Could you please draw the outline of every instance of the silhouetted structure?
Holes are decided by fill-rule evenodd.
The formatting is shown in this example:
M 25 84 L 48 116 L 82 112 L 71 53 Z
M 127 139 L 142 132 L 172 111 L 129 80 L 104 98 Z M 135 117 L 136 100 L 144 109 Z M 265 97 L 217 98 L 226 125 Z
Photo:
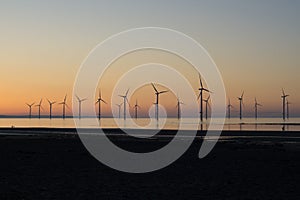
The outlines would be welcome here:
M 29 118 L 33 117 L 31 116 L 32 112 L 32 107 L 34 104 L 35 103 L 30 104 L 26 103 L 26 104 L 29 108 Z
M 239 97 L 238 97 L 240 108 L 240 116 L 239 114 L 240 117 L 240 121 L 242 118 L 242 111 L 243 101 L 244 91 L 243 91 L 241 96 Z
M 63 102 L 62 102 L 58 104 L 62 105 L 63 110 L 62 113 L 62 117 L 64 120 L 66 115 L 65 114 L 67 103 L 66 104 L 67 95 L 65 95 Z
M 56 103 L 57 102 L 51 102 L 48 98 L 47 100 L 49 104 L 49 118 L 52 119 L 52 105 Z
M 40 113 L 42 106 L 41 107 L 42 102 L 42 98 L 37 106 L 36 104 L 35 106 L 38 107 L 38 117 L 40 120 L 40 115 L 41 111 Z
M 283 101 L 283 110 L 282 112 L 283 118 L 284 121 L 286 117 L 285 114 L 286 99 L 289 95 L 285 94 L 285 92 L 283 88 L 282 90 L 282 96 L 281 97 Z
M 200 91 L 199 95 L 197 99 L 199 100 L 200 98 L 200 119 L 202 123 L 203 120 L 203 91 L 210 92 L 209 90 L 203 87 L 203 85 L 202 80 L 200 75 L 199 73 L 199 78 L 200 86 L 198 90 Z
M 88 98 L 81 99 L 76 95 L 75 95 L 77 99 L 79 106 L 79 112 L 78 116 L 80 120 L 81 118 L 81 106 L 82 102 L 86 101 L 87 99 Z
M 228 117 L 230 120 L 231 116 L 231 108 L 233 108 L 233 106 L 230 102 L 230 99 L 228 99 L 228 103 L 227 107 L 228 111 Z
M 208 118 L 208 106 L 211 106 L 209 104 L 210 94 L 207 99 L 203 100 L 206 104 L 206 114 L 205 117 L 207 121 Z
M 99 93 L 98 100 L 97 98 L 96 105 L 98 102 L 98 118 L 100 121 L 101 117 L 101 102 L 105 103 L 106 104 L 108 103 L 103 99 L 102 98 L 101 90 L 99 88 Z
M 127 102 L 129 106 L 129 103 L 127 97 L 129 90 L 130 89 L 128 89 L 125 94 L 126 95 L 119 95 L 119 97 L 123 98 L 124 112 L 124 117 L 123 115 L 124 119 L 125 121 L 126 119 L 126 102 Z
M 180 101 L 179 97 L 177 95 L 177 106 L 176 104 L 177 110 L 177 118 L 180 119 L 181 117 L 181 104 L 185 104 L 184 103 Z
M 156 108 L 156 118 L 158 121 L 159 117 L 159 107 L 158 109 L 159 103 L 159 95 L 164 93 L 168 92 L 168 90 L 160 91 L 159 92 L 153 83 L 151 83 L 152 86 L 155 91 L 156 99 L 156 104 L 155 102 Z
M 136 104 L 134 105 L 135 115 L 135 119 L 139 118 L 138 117 L 138 108 L 140 108 L 140 105 L 139 107 L 138 103 L 136 99 Z
M 255 99 L 255 107 L 254 105 L 255 109 L 255 119 L 259 118 L 258 117 L 258 106 L 262 106 L 262 105 L 258 103 L 256 97 Z

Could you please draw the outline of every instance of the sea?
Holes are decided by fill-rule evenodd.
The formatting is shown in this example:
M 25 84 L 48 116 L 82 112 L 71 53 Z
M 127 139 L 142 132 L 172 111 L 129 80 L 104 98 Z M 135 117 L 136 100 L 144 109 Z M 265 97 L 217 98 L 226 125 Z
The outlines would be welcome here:
M 239 118 L 206 120 L 201 123 L 198 118 L 183 118 L 179 119 L 175 118 L 161 118 L 157 121 L 156 119 L 150 118 L 127 119 L 125 120 L 121 118 L 101 118 L 100 120 L 93 118 L 84 118 L 80 119 L 76 118 L 51 118 L 53 119 L 45 118 L 38 119 L 38 118 L 10 117 L 2 117 L 0 120 L 0 127 L 31 128 L 74 128 L 78 127 L 83 128 L 103 128 L 112 129 L 116 128 L 149 129 L 188 130 L 202 129 L 203 130 L 212 129 L 213 125 L 218 125 L 218 129 L 226 130 L 261 131 L 300 131 L 300 118 L 292 118 L 284 120 L 281 118 L 261 118 L 257 119 L 251 118 L 243 118 L 241 121 Z

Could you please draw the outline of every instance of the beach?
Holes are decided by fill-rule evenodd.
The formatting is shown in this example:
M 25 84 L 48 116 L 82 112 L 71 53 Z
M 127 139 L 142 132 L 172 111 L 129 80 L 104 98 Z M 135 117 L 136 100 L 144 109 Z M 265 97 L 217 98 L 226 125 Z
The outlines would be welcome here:
M 1 158 L 0 173 L 0 199 L 145 199 L 296 199 L 300 197 L 299 175 L 300 157 L 299 132 L 284 133 L 280 132 L 268 132 L 266 137 L 244 137 L 250 134 L 236 131 L 233 137 L 225 137 L 219 141 L 211 153 L 203 159 L 198 159 L 198 154 L 203 138 L 195 139 L 192 145 L 184 155 L 171 165 L 158 171 L 144 174 L 132 174 L 116 171 L 98 162 L 84 147 L 74 129 L 8 129 L 0 129 L 0 152 Z M 150 139 L 136 139 L 118 134 L 109 138 L 124 148 L 139 152 L 158 148 L 164 146 L 170 141 L 171 137 L 158 137 Z M 112 135 L 118 130 L 109 130 Z M 225 135 L 231 134 L 226 131 Z

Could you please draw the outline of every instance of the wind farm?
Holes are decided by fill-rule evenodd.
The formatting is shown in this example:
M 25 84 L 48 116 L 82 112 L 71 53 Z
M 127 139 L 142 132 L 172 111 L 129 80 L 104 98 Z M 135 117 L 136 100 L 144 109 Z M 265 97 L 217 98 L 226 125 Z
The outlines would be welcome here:
M 179 1 L 166 0 L 162 1 L 40 1 L 29 0 L 25 1 L 0 1 L 1 44 L 0 49 L 0 200 L 79 200 L 83 199 L 138 200 L 175 200 L 222 199 L 226 200 L 255 199 L 293 200 L 300 198 L 300 86 L 299 82 L 300 66 L 300 1 L 293 0 L 287 1 L 197 1 L 193 0 Z

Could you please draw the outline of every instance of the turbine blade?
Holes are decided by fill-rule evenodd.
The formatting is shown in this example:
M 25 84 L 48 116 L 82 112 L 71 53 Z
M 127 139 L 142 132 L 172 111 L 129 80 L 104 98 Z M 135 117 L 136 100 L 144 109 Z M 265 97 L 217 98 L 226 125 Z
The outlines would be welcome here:
M 168 92 L 168 90 L 163 91 L 159 92 L 159 94 L 162 94 Z
M 158 93 L 158 91 L 152 82 L 151 84 L 156 93 Z
M 102 99 L 99 100 L 106 104 L 108 103 Z

